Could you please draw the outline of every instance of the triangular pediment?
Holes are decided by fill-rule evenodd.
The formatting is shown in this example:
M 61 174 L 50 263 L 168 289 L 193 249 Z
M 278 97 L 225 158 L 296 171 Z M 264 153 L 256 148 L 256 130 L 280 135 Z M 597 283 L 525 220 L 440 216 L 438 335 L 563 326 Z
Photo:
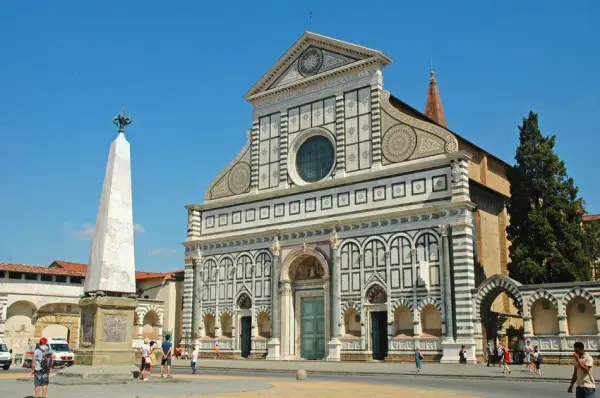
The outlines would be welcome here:
M 305 32 L 282 56 L 256 84 L 246 93 L 245 98 L 250 100 L 258 94 L 284 89 L 291 86 L 295 86 L 304 82 L 309 83 L 317 76 L 321 76 L 361 62 L 377 62 L 383 65 L 389 64 L 391 59 L 379 51 L 309 32 Z

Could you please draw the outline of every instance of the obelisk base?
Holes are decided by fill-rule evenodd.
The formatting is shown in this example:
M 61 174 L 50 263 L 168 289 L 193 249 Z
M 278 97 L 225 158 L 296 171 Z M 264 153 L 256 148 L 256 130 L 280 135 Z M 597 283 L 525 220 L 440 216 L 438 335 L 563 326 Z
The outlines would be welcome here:
M 135 298 L 113 297 L 88 297 L 80 299 L 81 321 L 79 349 L 75 350 L 75 364 L 91 366 L 116 365 L 123 365 L 132 366 L 135 362 L 132 346 L 132 338 L 137 301 Z

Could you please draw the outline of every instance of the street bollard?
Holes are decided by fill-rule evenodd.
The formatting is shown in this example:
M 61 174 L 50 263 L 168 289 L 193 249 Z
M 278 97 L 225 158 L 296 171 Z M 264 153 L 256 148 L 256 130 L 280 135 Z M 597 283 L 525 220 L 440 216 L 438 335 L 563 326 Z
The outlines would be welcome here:
M 307 379 L 307 375 L 305 370 L 298 370 L 296 376 L 296 380 L 305 380 Z

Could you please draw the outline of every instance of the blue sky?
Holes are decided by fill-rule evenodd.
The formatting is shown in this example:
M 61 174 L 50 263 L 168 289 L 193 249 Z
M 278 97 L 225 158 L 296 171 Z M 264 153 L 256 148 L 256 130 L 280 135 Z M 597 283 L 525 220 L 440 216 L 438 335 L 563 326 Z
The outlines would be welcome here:
M 384 72 L 385 89 L 423 111 L 432 56 L 449 128 L 512 164 L 518 139 L 517 126 L 530 109 L 539 112 L 544 134 L 557 134 L 557 149 L 579 187 L 590 212 L 600 213 L 597 159 L 600 135 L 595 118 L 600 107 L 600 54 L 594 18 L 600 14 L 599 1 L 539 1 L 407 2 L 395 1 L 370 2 L 332 1 L 276 2 L 249 1 L 203 2 L 105 1 L 101 2 L 59 1 L 3 1 L 0 13 L 0 260 L 45 265 L 56 259 L 87 263 L 109 146 L 117 133 L 111 121 L 123 105 L 134 120 L 127 133 L 131 148 L 137 269 L 146 270 L 175 270 L 183 267 L 182 242 L 185 238 L 187 213 L 183 205 L 202 202 L 208 182 L 232 159 L 245 142 L 245 132 L 251 125 L 251 107 L 241 97 L 306 29 L 383 51 L 395 61 Z M 310 26 L 307 13 L 314 13 Z

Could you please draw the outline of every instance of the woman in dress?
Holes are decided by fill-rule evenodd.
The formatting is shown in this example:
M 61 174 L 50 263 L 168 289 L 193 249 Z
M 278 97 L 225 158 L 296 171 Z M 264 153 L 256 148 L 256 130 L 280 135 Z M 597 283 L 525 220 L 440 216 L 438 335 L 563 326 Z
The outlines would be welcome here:
M 143 379 L 146 381 L 150 379 L 152 379 L 152 368 L 153 368 L 155 364 L 154 355 L 154 350 L 155 350 L 157 346 L 155 341 L 150 341 L 149 346 L 148 355 L 146 361 L 146 366 Z
M 503 372 L 504 374 L 507 370 L 509 374 L 511 373 L 511 369 L 509 368 L 508 364 L 510 361 L 510 354 L 509 350 L 505 349 L 504 348 L 503 359 L 502 357 Z
M 422 361 L 424 358 L 420 351 L 420 349 L 421 348 L 417 347 L 415 353 L 415 363 L 417 368 L 417 372 L 420 372 L 422 368 Z

